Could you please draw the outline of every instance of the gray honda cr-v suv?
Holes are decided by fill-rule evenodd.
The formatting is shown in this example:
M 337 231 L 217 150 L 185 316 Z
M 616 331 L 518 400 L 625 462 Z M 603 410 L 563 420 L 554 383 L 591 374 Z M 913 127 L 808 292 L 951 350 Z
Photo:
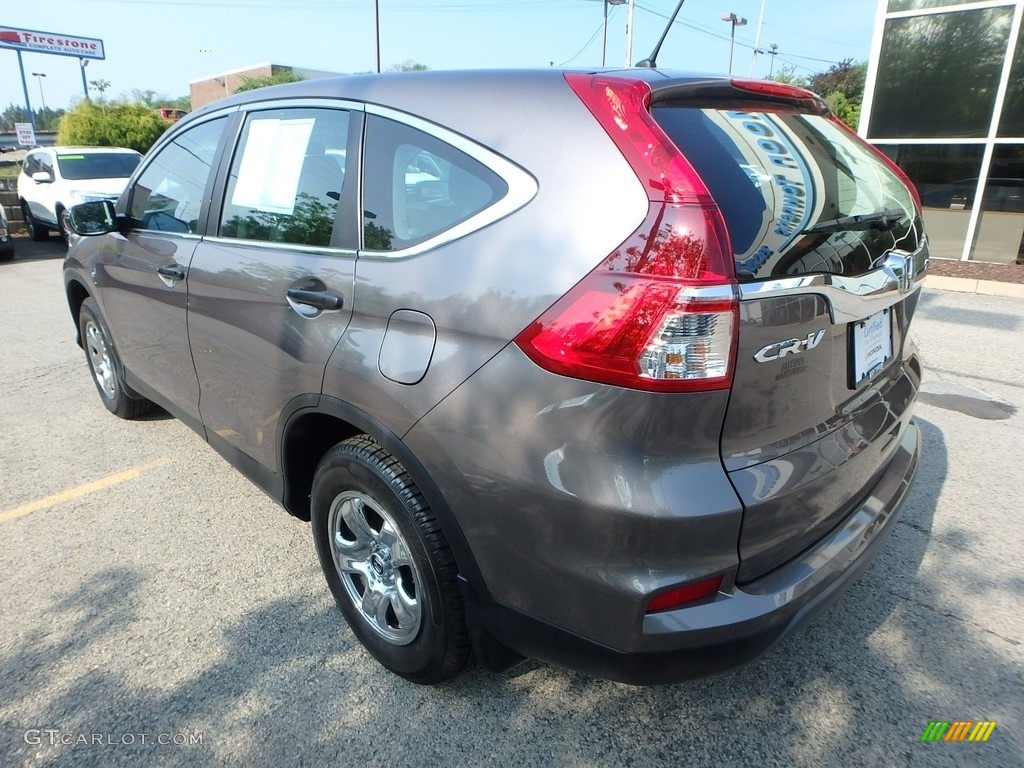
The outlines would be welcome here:
M 922 371 L 909 331 L 928 257 L 916 193 L 899 169 L 841 125 L 814 94 L 786 85 L 640 69 L 602 72 L 437 72 L 318 80 L 241 94 L 186 116 L 147 154 L 118 203 L 83 203 L 69 217 L 81 238 L 64 264 L 67 298 L 101 399 L 117 415 L 131 419 L 157 403 L 191 426 L 230 462 L 294 515 L 308 519 L 327 582 L 353 632 L 382 664 L 411 680 L 431 684 L 457 674 L 473 649 L 483 666 L 497 671 L 528 656 L 633 683 L 670 682 L 715 672 L 749 660 L 833 599 L 871 560 L 890 530 L 918 465 L 920 433 L 910 418 Z

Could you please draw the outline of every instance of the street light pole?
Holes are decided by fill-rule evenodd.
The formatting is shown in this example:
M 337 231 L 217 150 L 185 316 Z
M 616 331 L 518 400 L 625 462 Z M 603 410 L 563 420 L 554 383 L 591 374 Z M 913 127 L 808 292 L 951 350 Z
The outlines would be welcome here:
M 772 76 L 775 56 L 777 55 L 777 50 L 778 46 L 775 42 L 770 44 L 770 49 L 768 52 L 771 57 L 770 64 L 769 79 Z
M 602 45 L 602 50 L 601 67 L 606 66 L 607 42 L 608 14 L 608 5 L 620 5 L 626 2 L 626 0 L 603 0 Z
M 42 84 L 42 78 L 46 77 L 46 73 L 31 72 L 32 76 L 36 77 L 39 85 L 42 107 L 44 113 L 46 109 L 45 101 Z
M 733 66 L 733 58 L 735 38 L 735 30 L 737 26 L 744 26 L 748 23 L 744 17 L 739 17 L 734 13 L 726 13 L 721 16 L 721 20 L 731 23 L 731 27 L 730 48 L 728 73 L 731 74 Z

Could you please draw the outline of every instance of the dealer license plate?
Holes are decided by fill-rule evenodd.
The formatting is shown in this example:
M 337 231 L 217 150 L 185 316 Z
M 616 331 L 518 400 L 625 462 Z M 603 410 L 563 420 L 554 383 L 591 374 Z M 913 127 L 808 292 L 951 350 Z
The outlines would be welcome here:
M 889 308 L 857 322 L 853 323 L 854 384 L 857 385 L 870 378 L 883 369 L 886 364 L 892 357 L 892 310 Z

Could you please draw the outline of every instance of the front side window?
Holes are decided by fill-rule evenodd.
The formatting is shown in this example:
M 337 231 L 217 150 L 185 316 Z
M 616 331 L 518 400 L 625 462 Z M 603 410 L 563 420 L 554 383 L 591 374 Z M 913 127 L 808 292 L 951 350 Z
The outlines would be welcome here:
M 363 241 L 364 249 L 382 251 L 400 250 L 426 241 L 452 228 L 502 199 L 508 193 L 508 186 L 502 178 L 481 163 L 460 150 L 422 131 L 380 116 L 370 115 L 367 119 L 363 175 L 364 210 Z
M 345 110 L 304 108 L 258 111 L 248 116 L 239 146 L 232 163 L 219 230 L 221 237 L 324 247 L 331 243 L 339 201 L 345 183 L 350 114 Z
M 208 179 L 220 139 L 227 121 L 225 116 L 198 125 L 179 134 L 169 143 L 162 147 L 131 188 L 130 215 L 136 227 L 147 230 L 181 233 L 196 233 Z

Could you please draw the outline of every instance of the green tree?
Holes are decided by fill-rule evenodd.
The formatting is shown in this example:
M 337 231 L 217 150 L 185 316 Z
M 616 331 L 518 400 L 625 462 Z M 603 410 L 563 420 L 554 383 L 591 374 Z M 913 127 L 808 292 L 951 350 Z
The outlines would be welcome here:
M 782 66 L 778 72 L 773 75 L 770 79 L 780 83 L 788 84 L 806 88 L 809 86 L 809 77 L 796 74 L 796 68 L 793 66 Z
M 61 118 L 57 139 L 58 145 L 113 146 L 126 147 L 145 153 L 169 126 L 153 109 L 143 104 L 118 104 L 104 105 L 98 108 L 89 101 L 83 99 L 76 107 Z
M 424 71 L 430 70 L 428 66 L 414 61 L 410 59 L 408 59 L 400 63 L 393 65 L 386 70 L 390 72 L 401 72 Z
M 832 65 L 828 70 L 807 76 L 797 75 L 793 66 L 783 67 L 772 79 L 776 81 L 804 87 L 821 96 L 834 114 L 847 125 L 856 130 L 860 115 L 866 81 L 867 63 L 848 59 Z
M 244 78 L 242 85 L 236 88 L 235 93 L 254 90 L 259 88 L 288 83 L 299 82 L 305 79 L 304 77 L 295 73 L 290 69 L 282 69 L 282 70 L 269 76 L 249 77 Z
M 825 97 L 833 93 L 841 93 L 851 105 L 859 105 L 863 100 L 867 70 L 867 61 L 855 62 L 850 58 L 831 66 L 828 70 L 812 75 L 808 81 L 808 87 L 813 91 Z

